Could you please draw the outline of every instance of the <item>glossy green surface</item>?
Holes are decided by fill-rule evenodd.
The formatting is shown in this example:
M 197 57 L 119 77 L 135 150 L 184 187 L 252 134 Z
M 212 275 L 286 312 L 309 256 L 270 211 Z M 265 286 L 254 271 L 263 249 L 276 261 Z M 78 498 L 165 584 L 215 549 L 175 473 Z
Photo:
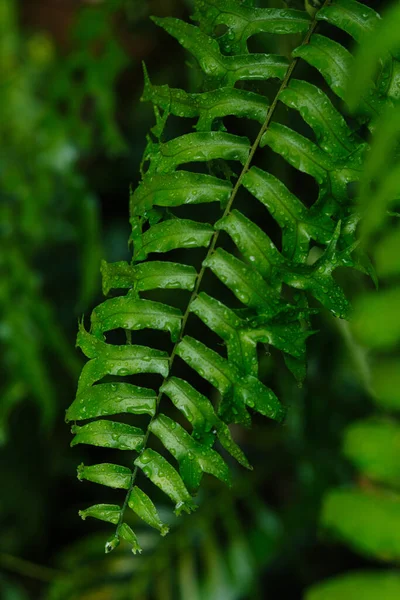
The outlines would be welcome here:
M 357 217 L 348 188 L 361 180 L 368 144 L 354 132 L 339 104 L 315 85 L 291 76 L 296 63 L 305 62 L 316 68 L 339 99 L 345 99 L 353 57 L 342 44 L 314 31 L 318 18 L 344 30 L 357 38 L 375 23 L 375 13 L 369 9 L 364 17 L 357 2 L 340 2 L 333 7 L 327 5 L 311 19 L 308 13 L 289 9 L 258 9 L 249 2 L 196 0 L 192 25 L 171 17 L 152 19 L 191 53 L 204 77 L 202 88 L 196 93 L 152 83 L 145 67 L 143 100 L 153 102 L 157 122 L 148 137 L 142 165 L 142 180 L 130 197 L 132 263 L 102 264 L 104 293 L 127 290 L 123 295 L 109 298 L 92 312 L 90 333 L 81 328 L 77 342 L 90 360 L 82 371 L 77 398 L 66 416 L 78 418 L 90 418 L 119 411 L 150 415 L 141 448 L 138 437 L 134 470 L 125 501 L 145 522 L 165 533 L 151 499 L 136 484 L 142 473 L 176 503 L 176 514 L 195 508 L 189 496 L 198 489 L 204 472 L 229 483 L 231 477 L 226 463 L 212 446 L 216 439 L 242 466 L 251 467 L 229 430 L 231 424 L 250 426 L 253 412 L 281 422 L 287 413 L 275 393 L 260 376 L 260 348 L 270 345 L 282 352 L 286 365 L 300 383 L 306 375 L 306 339 L 313 333 L 309 317 L 323 308 L 342 320 L 351 314 L 350 302 L 336 279 L 336 270 L 347 266 L 371 274 L 369 264 L 356 242 Z M 317 198 L 300 199 L 276 175 L 257 167 L 258 156 L 267 151 L 275 153 L 291 169 L 311 177 L 317 189 Z M 250 51 L 247 42 L 254 34 L 306 34 L 289 57 Z M 153 373 L 154 397 L 150 390 L 132 390 L 131 402 L 117 390 L 101 387 L 123 383 L 99 383 L 104 376 L 128 376 Z M 245 194 L 259 204 L 273 220 L 283 243 L 277 243 L 262 219 L 254 221 Z M 249 126 L 250 138 L 231 133 L 228 123 L 231 116 L 264 125 L 256 139 Z M 172 342 L 168 352 L 137 344 L 151 330 L 168 333 Z M 369 96 L 360 109 L 359 118 L 368 122 L 387 101 L 378 93 Z M 278 79 L 283 83 L 270 98 L 246 89 L 249 81 L 268 81 L 271 90 Z M 167 121 L 170 115 L 182 121 L 182 135 L 169 137 Z M 203 290 L 203 282 L 217 278 L 228 295 L 223 303 L 211 284 Z M 191 291 L 182 310 L 175 307 L 173 289 Z M 211 388 L 210 400 L 190 381 L 194 372 Z M 170 401 L 185 419 L 182 423 L 164 414 Z M 109 343 L 117 329 L 126 332 L 126 346 Z M 225 349 L 207 343 L 209 331 L 218 336 Z M 300 133 L 291 124 L 293 115 L 304 120 L 305 126 Z M 290 113 L 284 124 L 277 121 L 276 106 Z M 176 365 L 190 367 L 181 378 L 175 376 Z M 98 426 L 90 424 L 76 430 L 78 437 Z M 200 220 L 195 219 L 200 204 L 207 205 Z M 185 329 L 196 321 L 198 336 Z M 151 447 L 167 449 L 168 459 Z M 190 118 L 194 132 L 183 129 Z M 344 23 L 344 11 L 350 11 L 349 23 Z M 96 396 L 102 408 L 95 412 Z M 125 518 L 118 520 L 117 535 Z M 110 466 L 110 483 L 115 474 Z M 214 29 L 223 26 L 218 37 Z

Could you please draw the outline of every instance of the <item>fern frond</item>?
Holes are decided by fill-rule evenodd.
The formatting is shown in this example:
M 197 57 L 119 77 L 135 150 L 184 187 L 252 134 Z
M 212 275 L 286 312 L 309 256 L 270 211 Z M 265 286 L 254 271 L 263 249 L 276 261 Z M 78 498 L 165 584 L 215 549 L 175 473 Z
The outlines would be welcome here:
M 359 181 L 367 145 L 348 124 L 334 101 L 325 92 L 304 81 L 293 79 L 294 68 L 301 59 L 319 70 L 338 99 L 343 99 L 353 57 L 343 46 L 316 32 L 320 12 L 311 21 L 306 12 L 256 9 L 246 3 L 198 0 L 194 17 L 200 27 L 169 18 L 153 19 L 193 55 L 204 74 L 204 91 L 198 95 L 151 84 L 145 70 L 145 98 L 156 104 L 157 126 L 148 140 L 143 164 L 149 163 L 139 186 L 130 196 L 133 252 L 132 264 L 103 265 L 104 289 L 128 289 L 126 296 L 108 299 L 92 313 L 90 333 L 81 325 L 77 343 L 89 359 L 81 375 L 76 400 L 67 413 L 67 420 L 101 418 L 75 430 L 75 443 L 85 441 L 107 447 L 135 448 L 138 453 L 127 489 L 129 471 L 106 465 L 100 482 L 113 487 L 121 477 L 127 493 L 117 521 L 114 508 L 93 508 L 91 514 L 118 524 L 111 548 L 119 537 L 129 537 L 123 528 L 127 506 L 137 512 L 132 493 L 150 508 L 158 530 L 162 527 L 151 500 L 136 484 L 141 472 L 174 501 L 176 514 L 195 509 L 191 496 L 198 488 L 204 472 L 229 483 L 228 468 L 213 446 L 216 438 L 238 462 L 249 467 L 246 457 L 231 438 L 229 423 L 251 424 L 250 410 L 281 422 L 286 413 L 275 394 L 259 377 L 257 351 L 260 344 L 271 344 L 282 351 L 288 366 L 300 380 L 305 374 L 305 342 L 309 334 L 310 298 L 342 319 L 349 314 L 350 304 L 332 274 L 341 265 L 367 271 L 355 241 L 355 212 L 348 194 L 348 184 Z M 268 146 L 294 168 L 311 176 L 318 186 L 318 196 L 308 209 L 278 178 L 254 165 L 256 151 Z M 247 39 L 258 32 L 306 31 L 302 44 L 293 52 L 291 60 L 281 56 L 248 52 Z M 283 232 L 282 249 L 278 248 L 260 226 L 235 204 L 245 188 L 269 212 Z M 150 329 L 167 332 L 172 341 L 170 353 L 131 343 L 131 331 Z M 229 114 L 264 123 L 254 141 L 225 131 L 221 120 Z M 313 132 L 314 140 L 275 120 L 278 102 L 300 113 Z M 187 333 L 188 318 L 194 313 L 226 345 L 226 357 L 197 335 Z M 169 114 L 196 119 L 195 131 L 164 142 L 162 132 Z M 162 377 L 161 385 L 154 384 L 155 391 L 117 382 L 97 383 L 107 376 L 129 376 L 146 373 Z M 221 212 L 213 224 L 186 218 L 191 204 L 221 203 Z M 165 301 L 173 296 L 160 291 L 156 301 L 141 296 L 142 291 L 186 289 L 192 293 L 183 312 Z M 235 84 L 254 80 L 267 81 L 279 79 L 280 85 L 271 101 Z M 100 417 L 126 412 L 152 415 L 145 431 Z M 358 123 L 370 121 L 387 98 L 378 90 L 365 101 L 357 115 Z M 166 395 L 192 426 L 191 435 L 181 424 L 163 414 Z M 205 275 L 216 277 L 231 294 L 226 304 L 206 284 Z M 128 331 L 126 346 L 114 345 L 105 339 L 105 333 L 119 329 Z M 179 472 L 150 445 L 152 433 L 176 461 Z M 218 398 L 216 408 L 196 387 L 200 378 L 210 384 Z M 189 249 L 206 249 L 198 272 L 189 261 Z M 230 177 L 226 179 L 216 173 L 215 161 L 229 162 Z M 177 357 L 190 368 L 179 379 L 175 370 Z M 226 26 L 227 32 L 219 38 L 213 38 L 216 24 Z M 342 26 L 326 11 L 326 1 L 320 18 Z M 356 22 L 360 4 L 348 2 L 345 10 L 354 11 Z M 185 249 L 183 263 L 170 262 L 180 249 Z M 210 174 L 197 173 L 199 164 L 208 163 Z M 185 218 L 176 209 L 186 207 Z

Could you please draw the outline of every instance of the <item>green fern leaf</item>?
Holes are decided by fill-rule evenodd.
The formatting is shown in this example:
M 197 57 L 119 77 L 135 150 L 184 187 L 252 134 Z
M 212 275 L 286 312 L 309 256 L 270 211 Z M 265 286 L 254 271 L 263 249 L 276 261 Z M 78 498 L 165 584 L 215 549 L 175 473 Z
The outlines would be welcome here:
M 170 464 L 170 463 L 154 450 L 147 448 L 135 461 L 135 465 L 143 471 L 144 475 L 148 478 L 175 502 L 175 512 L 178 516 L 182 511 L 189 513 L 196 509 L 196 505 L 194 504 L 188 491 L 183 481 L 178 473 Z
M 129 489 L 132 473 L 130 469 L 118 465 L 110 464 L 102 464 L 91 466 L 86 466 L 82 464 L 78 467 L 78 480 L 86 480 L 113 488 L 118 489 Z
M 151 500 L 141 489 L 136 486 L 134 486 L 129 496 L 128 503 L 129 507 L 145 522 L 152 527 L 160 531 L 161 535 L 165 536 L 169 530 L 168 526 L 162 523 L 158 514 L 156 508 Z
M 310 24 L 309 16 L 305 12 L 295 10 L 254 8 L 252 3 L 240 3 L 230 0 L 223 5 L 217 0 L 204 0 L 203 2 L 197 1 L 195 5 L 195 12 L 192 19 L 200 24 L 201 29 L 211 36 L 218 26 L 228 26 L 228 31 L 221 36 L 218 41 L 224 52 L 242 54 L 247 53 L 247 40 L 252 36 L 258 33 L 288 34 L 293 33 L 306 33 Z
M 150 415 L 144 431 L 103 419 L 75 427 L 75 442 L 98 443 L 108 447 L 136 447 L 137 455 L 128 488 L 129 469 L 107 464 L 80 468 L 80 477 L 128 490 L 118 518 L 116 533 L 106 548 L 111 550 L 120 537 L 130 539 L 135 552 L 139 547 L 130 530 L 124 528 L 128 506 L 150 525 L 166 534 L 152 500 L 135 483 L 142 473 L 174 501 L 176 514 L 195 510 L 190 494 L 195 493 L 205 472 L 230 483 L 228 466 L 214 447 L 216 439 L 237 462 L 249 468 L 249 462 L 233 438 L 228 426 L 236 422 L 250 427 L 252 413 L 258 413 L 281 422 L 287 411 L 259 374 L 259 348 L 270 344 L 283 353 L 286 364 L 300 382 L 306 371 L 306 339 L 311 335 L 310 316 L 322 306 L 341 319 L 350 315 L 350 305 L 333 272 L 343 266 L 369 272 L 368 261 L 359 253 L 355 236 L 359 216 L 349 196 L 349 184 L 360 181 L 368 146 L 356 130 L 365 120 L 369 127 L 388 98 L 380 84 L 363 102 L 351 129 L 338 103 L 310 83 L 292 78 L 297 63 L 304 60 L 319 70 L 338 99 L 344 99 L 353 61 L 352 56 L 341 44 L 315 32 L 319 18 L 344 29 L 342 11 L 351 11 L 351 34 L 356 37 L 373 23 L 375 13 L 367 10 L 364 18 L 357 3 L 340 1 L 334 11 L 327 1 L 311 20 L 306 12 L 275 9 L 256 9 L 250 1 L 196 0 L 193 20 L 199 25 L 190 25 L 173 18 L 153 19 L 193 55 L 205 77 L 201 94 L 152 84 L 145 68 L 144 99 L 154 103 L 157 124 L 149 138 L 142 165 L 142 181 L 130 197 L 133 252 L 132 263 L 102 264 L 104 292 L 127 290 L 124 296 L 110 298 L 93 311 L 89 333 L 81 323 L 77 343 L 89 359 L 79 380 L 77 397 L 67 413 L 67 420 L 83 420 L 125 413 Z M 275 176 L 255 164 L 267 145 L 293 168 L 312 177 L 318 188 L 318 197 L 305 205 Z M 306 33 L 289 62 L 287 57 L 249 52 L 246 40 L 258 33 Z M 247 210 L 247 204 L 234 205 L 245 189 L 262 209 L 266 208 L 282 233 L 281 250 Z M 169 352 L 130 343 L 142 328 L 168 332 L 173 343 Z M 223 118 L 233 115 L 263 124 L 254 141 L 227 131 Z M 287 124 L 277 122 L 275 110 L 280 101 L 288 111 L 297 111 L 312 131 L 303 135 Z M 195 120 L 194 131 L 173 139 L 164 139 L 169 114 Z M 249 82 L 256 80 L 275 84 L 280 79 L 279 89 L 271 100 L 248 89 Z M 153 373 L 149 390 L 111 378 Z M 105 333 L 120 329 L 128 332 L 126 346 L 108 343 Z M 192 292 L 182 312 L 173 305 L 174 289 Z M 193 205 L 213 203 L 205 222 L 196 220 Z M 179 423 L 166 415 L 169 400 L 180 412 L 185 422 Z M 199 379 L 212 388 L 213 403 L 194 386 Z M 200 323 L 218 336 L 224 348 L 207 343 L 207 332 Z M 222 298 L 206 280 L 214 278 L 227 294 Z M 172 455 L 168 459 L 150 447 L 157 436 L 157 449 Z M 187 331 L 189 317 L 199 328 Z M 185 373 L 178 379 L 175 361 Z M 219 38 L 214 28 L 224 26 Z

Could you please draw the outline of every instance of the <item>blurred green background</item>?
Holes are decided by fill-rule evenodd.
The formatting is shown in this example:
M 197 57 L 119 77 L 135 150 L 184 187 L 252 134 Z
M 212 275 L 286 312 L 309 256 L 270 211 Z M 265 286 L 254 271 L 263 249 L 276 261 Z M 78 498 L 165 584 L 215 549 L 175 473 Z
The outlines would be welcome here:
M 255 469 L 249 474 L 237 469 L 233 491 L 207 479 L 200 495 L 198 513 L 171 522 L 172 533 L 165 539 L 146 530 L 141 537 L 146 552 L 135 558 L 124 547 L 106 558 L 103 553 L 105 535 L 101 523 L 80 521 L 77 509 L 99 501 L 96 486 L 80 485 L 75 476 L 77 463 L 91 459 L 90 449 L 69 449 L 70 435 L 63 413 L 72 400 L 83 360 L 74 347 L 78 319 L 100 301 L 99 260 L 129 260 L 129 185 L 137 185 L 141 158 L 154 117 L 151 106 L 139 102 L 143 85 L 141 62 L 145 61 L 154 82 L 191 89 L 197 72 L 183 67 L 187 58 L 183 50 L 150 21 L 149 15 L 190 17 L 190 0 L 0 0 L 0 439 L 0 600 L 143 600 L 148 599 L 227 600 L 278 598 L 301 599 L 310 586 L 336 574 L 359 569 L 379 569 L 400 559 L 399 541 L 392 549 L 375 543 L 383 528 L 393 528 L 400 520 L 400 503 L 394 490 L 400 483 L 400 433 L 394 420 L 356 422 L 374 413 L 370 379 L 380 390 L 381 406 L 392 413 L 400 408 L 398 364 L 382 360 L 382 352 L 390 355 L 400 336 L 368 352 L 360 345 L 348 325 L 322 313 L 314 321 L 319 333 L 308 340 L 309 362 L 307 382 L 300 389 L 277 356 L 265 357 L 262 369 L 290 411 L 284 426 L 257 419 L 251 431 L 234 431 Z M 385 290 L 397 296 L 390 300 L 397 321 L 399 258 L 388 265 L 385 256 L 399 256 L 400 247 L 396 217 L 371 243 Z M 355 326 L 359 336 L 382 312 L 370 281 L 354 274 L 342 276 L 350 296 L 361 306 Z M 356 495 L 372 489 L 373 481 L 383 483 L 393 507 L 373 517 L 374 506 L 357 504 Z M 288 54 L 298 41 L 294 35 L 258 41 L 267 51 Z M 297 175 L 291 187 L 302 198 L 312 189 L 312 182 Z M 393 322 L 386 319 L 361 339 L 365 347 Z M 354 534 L 346 526 L 361 509 L 367 517 Z M 357 543 L 366 526 L 369 522 L 371 543 Z M 173 120 L 171 135 L 180 135 L 179 123 Z M 343 35 L 339 40 L 349 48 L 353 43 Z M 387 3 L 369 2 L 377 11 Z M 325 527 L 319 526 L 322 504 Z M 262 6 L 283 6 L 278 0 Z M 277 161 L 275 173 L 285 168 Z

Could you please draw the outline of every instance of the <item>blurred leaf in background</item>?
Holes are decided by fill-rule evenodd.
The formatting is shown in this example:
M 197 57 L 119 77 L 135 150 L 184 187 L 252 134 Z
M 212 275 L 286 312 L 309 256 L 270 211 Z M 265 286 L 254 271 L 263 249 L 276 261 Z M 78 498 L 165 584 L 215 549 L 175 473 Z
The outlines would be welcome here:
M 96 7 L 84 6 L 79 12 L 71 32 L 73 50 L 63 60 L 62 68 L 58 70 L 50 90 L 50 101 L 59 107 L 66 129 L 79 147 L 88 151 L 98 146 L 106 148 L 107 153 L 118 154 L 128 150 L 116 120 L 116 80 L 127 65 L 129 60 L 117 36 L 117 12 L 126 4 L 125 0 L 114 0 L 100 3 Z
M 55 392 L 44 356 L 45 346 L 52 348 L 70 373 L 76 373 L 79 365 L 49 302 L 43 295 L 43 275 L 35 265 L 44 249 L 71 240 L 79 244 L 79 231 L 86 237 L 85 222 L 82 216 L 89 203 L 93 203 L 79 175 L 72 170 L 78 153 L 63 126 L 62 120 L 56 120 L 42 98 L 54 65 L 54 50 L 51 40 L 42 34 L 33 34 L 26 39 L 20 37 L 15 3 L 10 0 L 2 0 L 0 6 L 0 58 L 3 76 L 0 88 L 0 100 L 2 109 L 0 125 L 2 142 L 0 160 L 1 227 L 0 233 L 2 274 L 0 299 L 1 311 L 2 374 L 1 437 L 5 442 L 8 413 L 17 402 L 27 397 L 35 398 L 40 405 L 44 424 L 51 425 L 55 414 Z M 96 225 L 92 237 L 94 253 L 98 245 Z M 85 295 L 93 293 L 93 289 L 87 289 Z
M 79 312 L 86 308 L 97 292 L 99 283 L 99 264 L 101 256 L 99 212 L 98 201 L 80 173 L 79 162 L 87 153 L 100 151 L 114 155 L 126 151 L 126 146 L 116 124 L 115 87 L 117 77 L 127 64 L 127 57 L 113 30 L 114 18 L 123 2 L 102 3 L 100 8 L 85 7 L 77 14 L 72 31 L 72 50 L 67 56 L 61 56 L 52 38 L 42 32 L 23 33 L 19 23 L 18 4 L 13 0 L 0 0 L 0 61 L 2 77 L 0 88 L 0 135 L 3 142 L 0 149 L 1 247 L 1 267 L 3 275 L 0 291 L 0 337 L 3 348 L 3 385 L 0 415 L 0 439 L 4 443 L 7 436 L 6 427 L 8 416 L 14 405 L 26 398 L 34 398 L 39 404 L 44 424 L 49 428 L 54 418 L 56 389 L 49 370 L 47 352 L 57 355 L 60 363 L 74 378 L 79 371 L 79 362 L 57 312 L 44 290 L 62 286 L 61 275 L 56 269 L 49 273 L 49 252 L 61 252 L 57 248 L 73 247 L 80 272 L 80 282 L 70 281 L 75 289 L 69 296 Z
M 372 561 L 398 566 L 400 549 L 397 532 L 400 524 L 400 497 L 398 493 L 400 472 L 399 452 L 400 444 L 399 403 L 400 345 L 400 223 L 399 219 L 400 199 L 400 54 L 400 12 L 398 3 L 392 3 L 374 32 L 364 37 L 355 60 L 348 92 L 349 105 L 355 110 L 362 94 L 379 80 L 387 87 L 392 101 L 375 119 L 371 144 L 359 190 L 358 199 L 361 214 L 360 241 L 372 256 L 379 283 L 379 289 L 365 291 L 356 296 L 350 334 L 357 359 L 366 375 L 364 380 L 371 397 L 375 414 L 353 422 L 344 430 L 342 452 L 354 467 L 353 485 L 330 490 L 324 499 L 320 525 L 336 539 L 349 546 Z M 348 573 L 318 584 L 309 591 L 306 600 L 330 600 L 334 598 L 379 598 L 393 600 L 400 595 L 399 570 L 366 571 Z

